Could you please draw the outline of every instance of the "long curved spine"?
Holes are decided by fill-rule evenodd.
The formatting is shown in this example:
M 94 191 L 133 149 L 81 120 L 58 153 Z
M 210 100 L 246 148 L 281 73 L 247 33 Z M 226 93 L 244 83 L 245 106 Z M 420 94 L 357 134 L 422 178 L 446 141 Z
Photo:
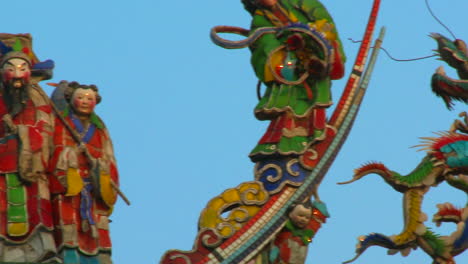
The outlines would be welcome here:
M 324 155 L 325 159 L 325 166 L 321 170 L 315 182 L 318 186 L 323 179 L 349 134 L 359 111 L 363 99 L 369 83 L 380 49 L 385 33 L 385 29 L 383 26 L 380 31 L 379 36 L 375 42 L 374 48 L 369 61 L 369 64 L 363 76 L 362 81 L 359 85 L 359 88 L 353 97 L 352 95 L 352 103 L 347 111 L 344 110 L 345 115 L 342 123 L 337 126 L 337 135 L 333 138 Z
M 358 85 L 365 67 L 365 63 L 370 46 L 371 42 L 371 37 L 373 33 L 375 26 L 378 13 L 380 5 L 381 0 L 375 0 L 372 9 L 368 24 L 366 29 L 362 43 L 357 56 L 350 76 L 344 90 L 342 95 L 332 116 L 330 120 L 330 124 L 338 127 L 342 123 L 344 118 L 347 114 L 349 112 L 349 108 L 354 99 Z

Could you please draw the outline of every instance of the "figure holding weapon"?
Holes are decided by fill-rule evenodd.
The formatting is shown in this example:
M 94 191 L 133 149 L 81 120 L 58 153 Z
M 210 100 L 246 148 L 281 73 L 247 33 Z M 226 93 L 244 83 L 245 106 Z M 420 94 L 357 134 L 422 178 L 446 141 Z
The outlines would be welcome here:
M 118 188 L 118 174 L 111 140 L 108 132 L 103 122 L 94 112 L 95 105 L 100 102 L 101 98 L 95 85 L 83 85 L 76 82 L 63 82 L 51 85 L 64 88 L 64 97 L 68 104 L 61 115 L 57 116 L 55 124 L 54 141 L 54 149 L 50 164 L 52 201 L 56 228 L 56 240 L 60 255 L 65 263 L 80 263 L 86 261 L 96 261 L 100 264 L 110 264 L 111 243 L 109 235 L 109 218 L 118 195 L 123 195 Z

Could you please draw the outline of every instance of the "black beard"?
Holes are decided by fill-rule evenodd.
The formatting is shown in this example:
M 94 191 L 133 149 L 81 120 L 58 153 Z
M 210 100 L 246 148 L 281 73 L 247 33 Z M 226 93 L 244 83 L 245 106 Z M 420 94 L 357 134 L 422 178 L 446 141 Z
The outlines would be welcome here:
M 23 79 L 12 79 L 2 85 L 4 93 L 4 101 L 7 107 L 9 114 L 13 117 L 19 113 L 22 112 L 29 98 L 29 95 L 27 90 L 27 86 Z M 14 87 L 14 83 L 18 81 L 22 83 L 21 87 Z

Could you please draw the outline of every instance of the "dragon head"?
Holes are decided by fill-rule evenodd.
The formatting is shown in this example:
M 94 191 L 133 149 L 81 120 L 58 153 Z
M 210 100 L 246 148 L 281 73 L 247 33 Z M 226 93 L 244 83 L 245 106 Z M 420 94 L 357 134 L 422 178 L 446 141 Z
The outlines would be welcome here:
M 468 103 L 468 51 L 466 43 L 463 40 L 457 39 L 453 41 L 438 33 L 432 33 L 430 36 L 437 41 L 438 47 L 436 51 L 440 57 L 441 60 L 445 61 L 448 65 L 457 70 L 460 80 L 453 79 L 447 76 L 443 67 L 439 67 L 436 72 L 432 77 L 431 85 L 434 93 L 438 96 L 442 97 L 448 109 L 452 109 L 453 105 L 452 100 L 457 100 Z
M 467 45 L 463 40 L 459 39 L 452 41 L 446 37 L 438 33 L 431 33 L 430 35 L 433 39 L 437 41 L 438 47 L 436 51 L 439 55 L 441 60 L 445 61 L 448 65 L 457 70 L 460 78 L 463 79 L 468 79 L 468 60 Z
M 464 134 L 457 133 L 451 132 L 440 132 L 441 137 L 431 138 L 422 138 L 427 140 L 425 145 L 430 152 L 432 156 L 436 159 L 435 163 L 444 163 L 447 168 L 451 170 L 451 175 L 459 173 L 462 174 L 468 174 L 468 135 Z

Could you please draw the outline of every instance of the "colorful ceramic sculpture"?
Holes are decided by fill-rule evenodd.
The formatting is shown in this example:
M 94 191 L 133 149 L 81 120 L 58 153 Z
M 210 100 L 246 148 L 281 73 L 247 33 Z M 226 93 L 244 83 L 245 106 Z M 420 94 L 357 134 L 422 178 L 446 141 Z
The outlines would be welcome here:
M 113 263 L 110 258 L 111 244 L 109 234 L 109 218 L 118 194 L 123 196 L 118 187 L 118 177 L 112 145 L 108 132 L 103 123 L 94 112 L 94 107 L 101 100 L 96 87 L 62 81 L 53 96 L 62 111 L 58 109 L 38 84 L 40 80 L 51 78 L 54 65 L 53 61 L 40 62 L 32 51 L 31 36 L 27 34 L 0 34 L 0 197 L 0 262 L 28 263 L 107 264 Z
M 468 122 L 467 113 L 463 112 L 459 115 L 465 119 L 455 121 L 447 132 L 438 133 L 440 137 L 432 138 L 423 138 L 427 141 L 421 145 L 428 153 L 417 167 L 408 175 L 404 176 L 390 170 L 380 163 L 370 163 L 356 170 L 353 180 L 344 183 L 353 182 L 368 174 L 374 173 L 379 175 L 397 191 L 403 193 L 404 229 L 399 235 L 390 236 L 374 233 L 359 238 L 355 258 L 344 263 L 349 263 L 355 260 L 370 246 L 378 245 L 389 249 L 389 253 L 395 253 L 399 251 L 405 256 L 409 254 L 412 248 L 420 247 L 433 258 L 435 264 L 455 264 L 453 257 L 465 251 L 468 247 L 468 230 L 466 226 L 468 215 L 467 207 L 459 209 L 449 203 L 438 205 L 440 211 L 434 215 L 433 220 L 439 225 L 443 222 L 452 222 L 457 223 L 457 230 L 448 236 L 441 236 L 436 234 L 424 225 L 428 216 L 420 209 L 423 199 L 427 192 L 442 182 L 446 182 L 453 187 L 461 190 L 468 194 Z M 441 66 L 432 77 L 432 89 L 436 95 L 442 97 L 448 109 L 452 109 L 454 99 L 466 103 L 468 102 L 467 84 L 468 74 L 468 61 L 466 43 L 461 40 L 451 41 L 442 35 L 433 33 L 431 36 L 438 42 L 438 51 L 441 59 L 456 69 L 461 80 L 457 80 L 447 77 Z
M 461 223 L 455 232 L 449 236 L 439 236 L 424 225 L 427 218 L 426 214 L 421 210 L 421 205 L 426 194 L 430 189 L 444 181 L 450 185 L 468 194 L 468 151 L 468 135 L 454 132 L 447 132 L 436 138 L 428 138 L 424 145 L 428 154 L 414 170 L 409 175 L 402 175 L 389 169 L 380 163 L 370 163 L 356 170 L 352 180 L 341 184 L 351 183 L 369 174 L 375 173 L 379 175 L 397 191 L 403 193 L 404 215 L 404 230 L 398 235 L 390 236 L 374 233 L 359 238 L 355 258 L 344 263 L 349 263 L 353 261 L 371 246 L 377 245 L 390 249 L 389 253 L 395 253 L 399 251 L 405 256 L 409 254 L 412 248 L 420 247 L 434 259 L 434 264 L 451 264 L 456 262 L 452 258 L 468 248 L 468 234 L 464 224 L 468 217 L 467 208 L 457 209 L 451 204 L 438 205 L 439 211 L 434 217 L 434 221 L 438 223 L 447 222 Z
M 434 33 L 430 35 L 438 42 L 438 53 L 443 61 L 444 61 L 450 66 L 456 69 L 457 72 L 460 79 L 459 80 L 448 77 L 445 73 L 445 71 L 442 66 L 438 68 L 435 74 L 433 74 L 431 83 L 432 89 L 435 94 L 443 99 L 448 109 L 452 109 L 454 99 L 468 104 L 468 52 L 466 43 L 462 39 L 457 39 L 453 41 L 437 33 Z
M 69 82 L 61 81 L 59 87 L 65 87 L 64 96 L 69 105 L 63 110 L 63 118 L 57 117 L 54 135 L 54 149 L 50 164 L 50 171 L 52 202 L 54 217 L 56 243 L 63 263 L 70 264 L 87 263 L 110 264 L 111 242 L 109 235 L 109 218 L 118 195 L 113 187 L 118 185 L 118 176 L 112 143 L 108 132 L 103 122 L 94 112 L 95 105 L 100 102 L 101 98 L 95 85 L 83 85 L 76 82 Z
M 251 48 L 252 53 L 251 60 L 255 72 L 259 80 L 267 87 L 265 93 L 255 108 L 255 116 L 260 120 L 271 120 L 268 129 L 250 155 L 253 161 L 272 159 L 267 156 L 299 156 L 306 152 L 315 141 L 323 140 L 326 136 L 327 127 L 325 109 L 332 104 L 331 91 L 331 80 L 343 78 L 345 57 L 333 20 L 323 5 L 317 0 L 299 1 L 284 0 L 278 2 L 270 7 L 260 4 L 256 5 L 255 11 L 249 7 L 253 16 L 252 20 L 251 33 L 263 28 L 277 27 L 277 32 L 264 34 L 255 41 Z M 245 5 L 249 5 L 247 1 L 243 1 Z
M 22 35 L 0 34 L 0 62 L 1 72 L 0 95 L 0 230 L 0 262 L 51 262 L 55 260 L 56 250 L 52 232 L 53 226 L 49 186 L 49 182 L 46 172 L 48 164 L 52 140 L 51 136 L 53 132 L 53 118 L 52 109 L 48 99 L 43 93 L 37 82 L 50 76 L 53 65 L 51 61 L 40 63 L 32 51 L 30 35 Z
M 267 87 L 254 111 L 258 120 L 270 120 L 270 126 L 250 155 L 251 160 L 255 162 L 255 181 L 242 183 L 235 188 L 228 189 L 218 196 L 210 200 L 201 214 L 198 226 L 199 231 L 192 251 L 170 250 L 160 260 L 164 264 L 241 263 L 303 263 L 307 255 L 307 244 L 303 241 L 308 235 L 311 240 L 311 230 L 317 231 L 324 219 L 318 217 L 311 219 L 311 227 L 304 228 L 305 235 L 296 235 L 302 231 L 289 220 L 289 209 L 310 200 L 313 195 L 317 204 L 324 206 L 317 194 L 318 187 L 345 140 L 356 117 L 371 74 L 381 40 L 377 41 L 368 68 L 365 64 L 380 3 L 375 1 L 362 43 L 351 75 L 332 117 L 327 121 L 325 110 L 331 103 L 330 91 L 332 79 L 342 78 L 344 71 L 343 64 L 345 59 L 333 21 L 323 5 L 318 0 L 251 0 L 242 0 L 244 6 L 253 17 L 251 30 L 228 26 L 217 26 L 212 29 L 211 36 L 214 43 L 228 49 L 249 47 L 252 52 L 251 61 L 259 81 Z M 247 37 L 243 40 L 231 41 L 220 37 L 217 33 L 234 33 Z
M 292 206 L 288 215 L 289 218 L 281 232 L 276 237 L 273 243 L 269 249 L 268 262 L 276 264 L 301 264 L 305 263 L 308 249 L 308 246 L 319 229 L 329 216 L 328 212 L 324 203 L 319 202 L 309 203 L 297 204 Z

